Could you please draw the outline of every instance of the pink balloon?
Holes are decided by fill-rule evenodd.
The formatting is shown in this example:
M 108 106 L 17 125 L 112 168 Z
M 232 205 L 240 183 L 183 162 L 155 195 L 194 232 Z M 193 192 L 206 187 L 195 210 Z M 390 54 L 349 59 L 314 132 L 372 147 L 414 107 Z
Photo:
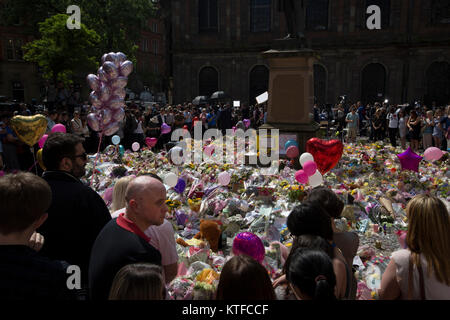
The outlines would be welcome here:
M 295 177 L 296 181 L 302 184 L 306 184 L 308 181 L 308 175 L 304 170 L 300 170 L 295 173 Z
M 48 137 L 47 133 L 46 135 L 45 133 L 39 141 L 38 144 L 40 149 L 42 149 Z
M 145 140 L 146 143 L 149 148 L 154 148 L 152 147 L 156 146 L 158 139 L 153 137 L 152 138 L 148 137 Z
M 299 156 L 299 151 L 298 147 L 294 146 L 290 146 L 286 151 L 286 156 L 290 159 L 291 159 L 295 158 Z
M 218 181 L 220 185 L 225 186 L 226 186 L 230 183 L 231 179 L 231 175 L 229 173 L 225 171 L 226 172 L 221 172 L 218 176 Z
M 402 170 L 409 170 L 413 171 L 418 172 L 419 165 L 422 159 L 422 157 L 413 152 L 411 148 L 409 146 L 406 151 L 396 156 L 399 158 L 401 164 Z
M 131 61 L 127 60 L 128 61 L 123 62 L 120 67 L 120 72 L 122 76 L 127 77 L 130 75 L 133 70 L 133 63 Z
M 163 123 L 161 127 L 161 133 L 163 134 L 167 134 L 171 132 L 171 127 L 165 123 Z
M 93 130 L 97 132 L 100 131 L 99 121 L 96 114 L 92 113 L 90 113 L 89 115 L 88 113 L 87 120 L 88 124 L 91 128 Z
M 248 129 L 250 127 L 251 121 L 248 119 L 244 119 L 243 122 L 246 128 Z
M 91 74 L 90 73 L 87 77 L 87 82 L 90 88 L 94 91 L 100 90 L 99 89 L 101 84 L 100 80 L 97 75 Z
M 52 133 L 59 132 L 66 133 L 66 127 L 64 125 L 60 124 L 56 124 L 55 127 L 54 125 L 51 131 Z
M 435 147 L 430 147 L 426 149 L 424 153 L 424 159 L 429 161 L 438 160 L 442 157 L 444 153 L 439 148 Z
M 248 232 L 243 232 L 238 234 L 233 241 L 232 252 L 235 255 L 244 254 L 249 256 L 253 258 L 257 261 L 262 263 L 265 257 L 265 248 L 263 243 L 261 239 L 256 235 L 252 233 Z
M 204 152 L 208 157 L 212 156 L 215 150 L 215 149 L 214 145 L 210 145 L 212 144 L 205 146 L 204 148 Z
M 308 176 L 308 177 L 314 175 L 317 169 L 317 164 L 315 162 L 311 161 L 308 161 L 304 163 L 302 167 L 303 167 L 303 169 Z
M 103 195 L 103 198 L 107 205 L 108 204 L 112 202 L 113 192 L 113 188 L 111 187 L 106 189 Z
M 134 142 L 132 145 L 132 149 L 135 153 L 136 152 L 140 149 L 140 144 L 138 142 Z

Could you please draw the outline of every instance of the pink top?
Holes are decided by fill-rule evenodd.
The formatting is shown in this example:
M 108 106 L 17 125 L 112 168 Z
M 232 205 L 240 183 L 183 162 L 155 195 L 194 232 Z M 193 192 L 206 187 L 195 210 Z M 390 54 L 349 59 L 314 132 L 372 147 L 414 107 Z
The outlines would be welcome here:
M 450 286 L 448 286 L 444 283 L 438 282 L 433 272 L 431 277 L 428 276 L 428 270 L 426 258 L 421 254 L 420 258 L 424 276 L 425 298 L 428 300 L 450 300 Z M 396 272 L 397 281 L 401 289 L 401 295 L 402 299 L 406 300 L 408 296 L 408 285 L 409 263 L 410 251 L 406 249 L 403 249 L 392 253 L 392 258 L 395 262 L 397 271 Z M 413 280 L 413 284 L 414 288 L 413 293 L 413 299 L 420 300 L 420 290 L 419 273 L 416 267 L 414 265 Z
M 173 226 L 168 220 L 164 219 L 163 225 L 157 226 L 151 226 L 143 233 L 150 238 L 149 243 L 154 247 L 160 251 L 162 259 L 161 262 L 163 266 L 174 264 L 178 261 L 178 254 L 176 250 L 176 245 Z M 117 218 L 120 214 L 125 212 L 125 208 L 121 208 L 123 209 L 118 210 L 111 214 L 112 219 Z

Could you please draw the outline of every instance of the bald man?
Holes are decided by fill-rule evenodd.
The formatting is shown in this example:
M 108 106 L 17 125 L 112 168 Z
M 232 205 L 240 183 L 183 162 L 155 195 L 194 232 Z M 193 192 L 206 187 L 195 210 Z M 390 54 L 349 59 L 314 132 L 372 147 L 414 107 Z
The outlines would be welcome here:
M 166 190 L 161 180 L 148 176 L 141 176 L 131 181 L 127 188 L 125 197 L 126 201 L 126 211 L 108 223 L 100 233 L 95 242 L 92 250 L 89 271 L 90 297 L 94 300 L 104 300 L 108 299 L 110 288 L 116 274 L 123 266 L 134 263 L 149 263 L 161 265 L 161 253 L 149 243 L 151 239 L 143 232 L 153 225 L 157 226 L 163 224 L 167 209 L 166 202 Z

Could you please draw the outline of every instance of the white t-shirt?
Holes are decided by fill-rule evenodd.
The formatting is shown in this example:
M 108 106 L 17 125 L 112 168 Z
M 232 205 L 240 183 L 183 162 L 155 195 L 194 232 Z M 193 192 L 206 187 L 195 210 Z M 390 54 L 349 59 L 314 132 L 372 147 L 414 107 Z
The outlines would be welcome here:
M 150 238 L 150 244 L 161 252 L 161 264 L 164 266 L 173 264 L 178 261 L 178 254 L 176 250 L 176 245 L 173 226 L 168 220 L 164 219 L 164 223 L 159 226 L 151 226 L 143 233 Z M 112 219 L 117 218 L 120 214 L 125 212 L 125 207 L 116 211 L 111 214 Z
M 389 128 L 398 128 L 398 116 L 395 112 L 394 114 L 390 113 L 389 112 L 386 119 L 389 120 Z

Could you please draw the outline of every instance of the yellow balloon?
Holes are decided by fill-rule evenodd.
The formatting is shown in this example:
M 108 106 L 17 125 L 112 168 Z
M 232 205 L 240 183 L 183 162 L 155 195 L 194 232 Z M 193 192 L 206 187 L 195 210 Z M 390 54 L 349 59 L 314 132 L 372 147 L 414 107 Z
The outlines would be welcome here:
M 46 169 L 44 165 L 42 155 L 43 149 L 42 149 L 38 150 L 38 151 L 36 156 L 39 164 L 41 168 L 45 171 Z
M 40 115 L 28 116 L 16 116 L 11 119 L 10 124 L 19 139 L 30 146 L 30 147 L 37 143 L 44 134 L 45 134 L 47 126 L 47 120 L 44 116 L 39 114 Z

